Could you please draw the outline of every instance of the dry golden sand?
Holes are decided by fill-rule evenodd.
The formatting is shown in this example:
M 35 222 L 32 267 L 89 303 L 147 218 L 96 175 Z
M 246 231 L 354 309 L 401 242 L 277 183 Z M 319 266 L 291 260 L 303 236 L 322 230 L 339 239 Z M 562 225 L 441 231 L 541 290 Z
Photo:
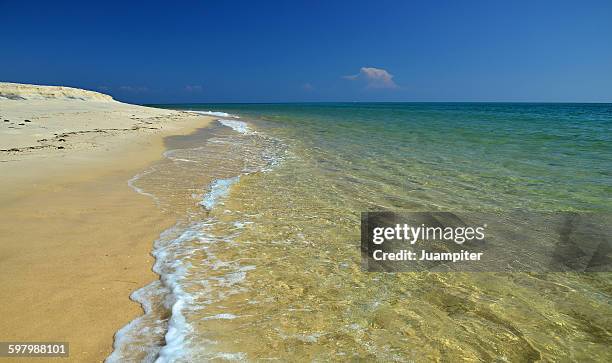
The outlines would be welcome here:
M 0 283 L 2 290 L 0 301 L 0 341 L 66 341 L 70 343 L 70 358 L 61 361 L 93 362 L 102 360 L 111 352 L 114 333 L 141 312 L 140 306 L 128 299 L 131 292 L 157 278 L 151 271 L 153 259 L 149 254 L 153 242 L 163 230 L 175 222 L 161 213 L 150 198 L 136 193 L 127 184 L 127 180 L 162 156 L 165 136 L 190 133 L 210 122 L 211 118 L 180 112 L 154 109 L 113 102 L 50 98 L 46 99 L 0 100 L 0 120 L 32 120 L 26 125 L 9 129 L 7 125 L 0 125 L 0 149 L 17 151 L 0 151 Z

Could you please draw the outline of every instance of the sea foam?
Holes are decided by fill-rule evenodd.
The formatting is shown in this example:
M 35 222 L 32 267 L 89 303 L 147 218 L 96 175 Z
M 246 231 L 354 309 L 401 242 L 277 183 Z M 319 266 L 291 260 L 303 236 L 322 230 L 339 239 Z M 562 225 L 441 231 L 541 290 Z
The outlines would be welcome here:
M 162 296 L 170 293 L 167 288 L 161 284 L 161 280 L 157 280 L 133 292 L 130 297 L 134 301 L 140 303 L 145 313 L 133 320 L 115 333 L 112 355 L 106 358 L 105 363 L 119 363 L 124 361 L 125 349 L 137 349 L 145 353 L 145 355 L 142 361 L 147 362 L 152 362 L 156 359 L 161 347 L 152 341 L 148 341 L 147 344 L 135 344 L 136 336 L 142 337 L 152 330 L 154 330 L 154 334 L 162 334 L 164 328 L 160 326 L 150 327 L 146 321 L 150 316 L 154 314 L 153 301 L 160 299 Z
M 238 132 L 244 134 L 248 134 L 253 132 L 251 130 L 245 122 L 236 120 L 231 120 L 219 119 L 218 122 L 219 122 L 223 125 L 229 127 Z
M 234 184 L 239 180 L 240 176 L 236 176 L 231 178 L 225 179 L 218 179 L 213 182 L 210 187 L 209 192 L 205 194 L 200 204 L 210 211 L 213 207 L 217 204 L 219 200 L 228 195 L 231 187 Z
M 233 294 L 244 292 L 242 283 L 256 266 L 243 264 L 239 261 L 224 261 L 216 256 L 212 247 L 219 243 L 231 243 L 251 221 L 243 220 L 231 225 L 231 233 L 217 236 L 213 226 L 223 222 L 213 217 L 191 219 L 197 214 L 179 222 L 173 227 L 163 232 L 155 242 L 152 253 L 155 258 L 153 270 L 161 278 L 131 294 L 131 299 L 140 303 L 146 313 L 131 322 L 116 333 L 113 353 L 107 359 L 108 363 L 127 361 L 132 357 L 139 357 L 137 361 L 154 362 L 173 362 L 200 356 L 215 357 L 207 354 L 203 339 L 194 340 L 197 336 L 197 328 L 191 322 L 194 313 Z M 223 176 L 211 182 L 198 204 L 210 211 L 217 207 L 230 193 L 232 186 L 240 180 L 241 176 L 258 171 L 268 172 L 282 157 L 269 150 L 253 151 L 245 148 L 244 153 L 258 159 L 246 159 L 255 164 L 234 170 L 238 174 L 230 178 Z M 210 145 L 220 141 L 248 145 L 252 137 L 259 137 L 273 150 L 282 147 L 275 141 L 250 129 L 246 123 L 238 120 L 219 119 L 219 123 L 234 130 L 236 134 L 206 141 Z M 158 201 L 157 194 L 137 185 L 139 179 L 164 169 L 154 168 L 133 177 L 128 183 L 136 192 L 149 196 Z M 196 148 L 167 151 L 164 155 L 169 160 L 183 162 L 200 160 L 183 150 L 201 150 Z M 228 321 L 240 317 L 226 312 L 207 316 L 204 320 Z M 246 359 L 245 353 L 222 353 L 217 359 Z M 197 266 L 191 266 L 192 256 L 205 252 L 206 259 L 199 259 Z M 170 311 L 170 317 L 166 318 L 164 312 Z M 208 276 L 205 271 L 215 272 Z
M 127 184 L 131 188 L 136 192 L 139 194 L 152 198 L 156 203 L 158 207 L 160 206 L 160 202 L 158 198 L 154 195 L 150 193 L 146 192 L 141 188 L 136 185 L 136 182 L 142 177 L 155 171 L 155 170 L 156 169 L 152 168 L 140 173 L 136 174 L 135 176 L 128 180 Z
M 204 115 L 221 117 L 238 118 L 239 118 L 239 116 L 231 114 L 225 112 L 213 111 L 196 111 L 190 110 L 186 112 L 199 114 Z

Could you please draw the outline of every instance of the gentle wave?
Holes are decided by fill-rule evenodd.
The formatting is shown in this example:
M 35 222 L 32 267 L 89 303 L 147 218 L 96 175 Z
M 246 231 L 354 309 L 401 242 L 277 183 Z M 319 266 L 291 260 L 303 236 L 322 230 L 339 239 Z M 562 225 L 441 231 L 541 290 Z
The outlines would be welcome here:
M 218 122 L 225 126 L 232 128 L 233 130 L 243 134 L 247 134 L 252 133 L 251 129 L 248 127 L 247 123 L 243 122 L 243 121 L 218 119 Z
M 200 204 L 209 210 L 213 208 L 219 201 L 222 198 L 228 195 L 231 187 L 234 184 L 239 180 L 240 176 L 236 176 L 231 178 L 225 179 L 219 179 L 214 181 L 211 186 L 209 192 L 205 194 Z
M 136 192 L 142 195 L 147 196 L 153 199 L 159 207 L 160 205 L 159 199 L 154 195 L 145 191 L 134 184 L 138 181 L 138 180 L 144 176 L 149 174 L 155 171 L 156 170 L 152 168 L 150 169 L 145 171 L 141 173 L 136 174 L 135 176 L 128 180 L 127 184 L 131 188 Z
M 217 257 L 209 248 L 218 243 L 228 243 L 241 233 L 243 227 L 254 222 L 245 220 L 231 224 L 233 232 L 228 235 L 217 236 L 213 233 L 215 225 L 224 224 L 217 219 L 203 214 L 194 213 L 161 234 L 154 244 L 152 254 L 155 258 L 153 270 L 161 278 L 131 294 L 131 299 L 141 304 L 145 313 L 122 328 L 115 334 L 114 350 L 105 362 L 110 363 L 127 361 L 170 362 L 197 356 L 226 359 L 245 358 L 241 353 L 214 353 L 224 356 L 209 355 L 201 341 L 193 342 L 197 328 L 191 324 L 192 315 L 206 306 L 241 291 L 240 283 L 246 279 L 248 272 L 257 267 L 253 265 L 243 265 L 238 261 L 225 261 Z M 198 204 L 210 212 L 229 196 L 232 186 L 240 180 L 241 176 L 256 172 L 269 171 L 283 159 L 282 147 L 278 142 L 250 129 L 245 122 L 234 120 L 219 120 L 220 123 L 235 130 L 237 134 L 207 140 L 208 147 L 219 145 L 236 145 L 240 151 L 235 155 L 247 155 L 234 169 L 239 174 L 232 177 L 219 177 L 208 184 L 207 190 Z M 206 145 L 194 148 L 169 150 L 163 154 L 166 158 L 173 161 L 198 163 L 208 159 L 213 155 L 207 153 Z M 157 199 L 158 192 L 151 192 L 135 185 L 142 177 L 156 178 L 164 174 L 164 167 L 157 167 L 136 175 L 128 183 L 136 192 Z M 240 317 L 227 312 L 209 315 L 203 320 L 232 320 Z M 194 266 L 189 262 L 192 255 L 205 252 L 206 258 Z M 249 149 L 254 145 L 261 146 L 264 139 L 265 149 Z M 221 288 L 225 291 L 215 296 L 214 291 Z M 225 173 L 228 167 L 221 164 L 221 170 Z M 179 163 L 184 167 L 197 164 Z M 253 164 L 244 166 L 245 159 Z M 205 271 L 214 272 L 211 276 Z M 225 272 L 219 276 L 219 270 Z M 206 155 L 205 160 L 199 155 Z
M 144 314 L 133 320 L 122 328 L 115 334 L 113 346 L 114 349 L 110 356 L 106 358 L 105 363 L 120 363 L 125 361 L 124 356 L 126 353 L 123 349 L 136 349 L 146 354 L 142 359 L 143 362 L 154 362 L 159 353 L 161 346 L 155 343 L 153 339 L 142 341 L 138 339 L 144 337 L 151 332 L 151 328 L 148 323 L 148 319 L 155 319 L 153 302 L 163 300 L 163 296 L 169 295 L 170 291 L 162 284 L 160 280 L 157 280 L 135 291 L 130 295 L 130 299 L 141 304 Z M 162 330 L 166 328 L 158 325 L 156 334 L 163 334 Z
M 213 116 L 222 117 L 239 118 L 239 116 L 231 114 L 225 112 L 215 111 L 196 111 L 190 110 L 186 112 L 199 114 L 204 115 Z
M 211 241 L 213 237 L 207 235 L 206 231 L 211 221 L 198 222 L 186 227 L 180 223 L 161 233 L 159 238 L 155 241 L 152 254 L 156 260 L 152 270 L 159 275 L 160 279 L 134 292 L 130 297 L 134 301 L 140 303 L 144 310 L 144 314 L 130 322 L 115 334 L 114 351 L 104 362 L 109 363 L 117 363 L 126 361 L 126 356 L 144 351 L 145 355 L 138 360 L 144 362 L 166 362 L 173 361 L 181 357 L 186 338 L 192 327 L 187 323 L 183 312 L 193 300 L 193 296 L 186 292 L 184 286 L 190 264 L 184 259 L 193 252 L 188 245 L 192 240 Z M 153 304 L 159 304 L 170 310 L 172 314 L 169 321 L 165 321 L 161 316 L 157 316 Z M 158 335 L 165 336 L 165 345 L 160 345 L 155 341 Z
M 165 344 L 160 350 L 156 362 L 171 362 L 183 356 L 189 333 L 194 329 L 186 320 L 184 312 L 192 306 L 194 301 L 194 296 L 184 290 L 188 283 L 187 279 L 190 265 L 185 259 L 186 255 L 193 253 L 184 244 L 193 240 L 198 240 L 202 242 L 211 242 L 211 238 L 203 232 L 209 223 L 203 222 L 189 227 L 176 238 L 169 240 L 162 238 L 156 244 L 153 254 L 156 259 L 153 271 L 160 275 L 161 282 L 171 290 L 170 298 L 174 301 L 171 305 L 171 315 L 165 336 Z

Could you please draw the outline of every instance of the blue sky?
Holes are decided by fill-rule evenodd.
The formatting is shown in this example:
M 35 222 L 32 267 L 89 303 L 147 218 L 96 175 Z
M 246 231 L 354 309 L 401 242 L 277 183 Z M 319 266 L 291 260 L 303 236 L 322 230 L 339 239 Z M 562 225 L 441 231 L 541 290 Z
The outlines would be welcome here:
M 28 2 L 0 0 L 0 81 L 76 86 L 108 93 L 121 100 L 141 103 L 209 102 L 372 101 L 532 101 L 555 102 L 612 102 L 612 1 L 303 1 L 228 1 L 122 2 L 52 1 Z

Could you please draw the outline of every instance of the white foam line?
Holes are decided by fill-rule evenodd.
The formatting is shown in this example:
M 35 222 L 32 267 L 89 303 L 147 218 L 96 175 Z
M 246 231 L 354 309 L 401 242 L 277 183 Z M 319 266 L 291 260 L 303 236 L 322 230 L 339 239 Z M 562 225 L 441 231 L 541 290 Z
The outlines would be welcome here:
M 225 179 L 217 179 L 211 184 L 209 192 L 205 194 L 200 204 L 206 208 L 206 209 L 210 210 L 223 198 L 228 195 L 231 187 L 234 184 L 239 180 L 240 176 L 236 176 L 231 178 Z
M 196 163 L 199 161 L 188 159 L 175 157 L 174 154 L 182 150 L 180 149 L 176 149 L 174 150 L 169 150 L 164 152 L 163 155 L 165 157 L 173 161 L 177 161 L 188 162 Z
M 192 305 L 194 297 L 190 294 L 184 291 L 182 284 L 188 275 L 189 263 L 177 258 L 173 252 L 185 242 L 195 239 L 201 239 L 205 237 L 201 231 L 206 223 L 199 223 L 189 227 L 185 230 L 177 237 L 173 239 L 168 243 L 166 237 L 162 235 L 156 244 L 153 254 L 156 260 L 153 270 L 159 275 L 163 284 L 169 288 L 174 301 L 170 302 L 171 306 L 171 315 L 168 325 L 168 329 L 165 335 L 165 345 L 159 350 L 159 354 L 156 362 L 161 363 L 172 362 L 183 357 L 186 352 L 185 348 L 189 334 L 193 331 L 193 327 L 188 323 L 183 312 L 185 308 Z M 169 265 L 172 269 L 170 272 L 163 269 Z M 170 230 L 167 232 L 171 235 L 176 230 Z
M 217 121 L 221 123 L 223 125 L 231 128 L 235 131 L 244 134 L 249 134 L 253 133 L 252 131 L 245 122 L 236 120 L 232 120 L 218 119 Z
M 131 188 L 139 194 L 150 197 L 151 198 L 155 201 L 158 207 L 160 206 L 160 202 L 158 198 L 154 195 L 150 193 L 146 192 L 142 189 L 135 185 L 135 182 L 139 180 L 142 177 L 154 171 L 152 168 L 141 173 L 139 173 L 134 176 L 130 179 L 129 179 L 127 183 L 130 188 Z
M 204 320 L 231 320 L 236 318 L 239 317 L 235 315 L 230 313 L 221 313 L 212 316 L 208 316 L 201 319 Z
M 239 118 L 239 116 L 231 114 L 225 112 L 215 111 L 200 111 L 188 110 L 186 112 L 204 115 L 222 117 Z
M 166 328 L 165 345 L 161 347 L 155 344 L 131 349 L 145 349 L 147 354 L 145 361 L 149 362 L 155 360 L 161 363 L 177 361 L 189 357 L 190 341 L 194 328 L 187 319 L 185 313 L 199 308 L 193 304 L 204 294 L 209 294 L 209 290 L 193 295 L 187 287 L 191 284 L 188 278 L 191 265 L 185 257 L 195 252 L 185 250 L 185 243 L 194 240 L 198 240 L 203 243 L 211 243 L 215 241 L 229 241 L 236 236 L 216 237 L 206 232 L 213 220 L 208 220 L 188 225 L 180 223 L 162 233 L 155 242 L 152 254 L 156 260 L 152 270 L 160 276 L 159 280 L 138 290 L 131 295 L 132 299 L 141 303 L 146 314 L 134 320 L 125 326 L 116 333 L 113 353 L 107 359 L 108 363 L 125 361 L 121 356 L 126 349 L 130 349 L 132 339 L 139 336 L 139 323 L 152 309 L 151 304 L 152 290 L 157 286 L 165 297 L 164 306 L 172 312 L 167 326 L 160 326 L 155 328 Z M 231 178 L 215 180 L 209 187 L 209 191 L 203 196 L 200 204 L 209 210 L 215 207 L 224 197 L 228 196 L 232 185 L 239 181 L 240 175 Z M 209 281 L 220 287 L 234 287 L 246 278 L 247 272 L 256 268 L 252 265 L 242 266 L 238 265 L 236 269 L 222 276 L 209 277 Z M 245 122 L 234 120 L 218 120 L 222 124 L 244 134 L 253 133 Z M 152 197 L 160 204 L 156 197 L 135 185 L 138 179 L 145 175 L 155 171 L 155 169 L 150 169 L 129 179 L 128 185 L 138 193 Z M 220 260 L 209 252 L 207 260 L 211 269 L 215 269 L 234 263 Z M 242 353 L 229 354 L 221 353 L 224 359 L 245 359 L 246 355 Z M 231 314 L 217 314 L 208 319 L 233 319 L 237 317 Z M 245 222 L 234 225 L 238 229 L 251 222 Z M 226 294 L 220 294 L 218 298 L 223 298 Z M 171 152 L 164 156 L 171 158 Z
M 124 361 L 122 348 L 131 348 L 131 336 L 141 323 L 153 310 L 152 303 L 153 298 L 151 296 L 155 294 L 164 294 L 165 290 L 159 280 L 157 280 L 135 291 L 130 295 L 130 299 L 141 304 L 144 314 L 133 320 L 116 332 L 113 345 L 114 351 L 105 359 L 105 363 L 120 363 Z M 138 348 L 147 352 L 143 362 L 153 362 L 161 347 L 157 345 L 150 346 L 142 346 Z
M 232 361 L 245 361 L 247 356 L 246 355 L 246 354 L 242 352 L 232 353 L 221 352 L 216 354 L 214 358 L 223 360 Z

